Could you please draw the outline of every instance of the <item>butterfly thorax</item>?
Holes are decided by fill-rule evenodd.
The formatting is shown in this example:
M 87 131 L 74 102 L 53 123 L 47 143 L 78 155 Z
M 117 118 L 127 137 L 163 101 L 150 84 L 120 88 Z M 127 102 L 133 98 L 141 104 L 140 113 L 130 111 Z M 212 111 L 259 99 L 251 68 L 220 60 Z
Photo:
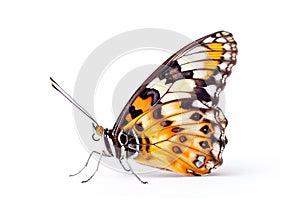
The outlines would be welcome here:
M 134 157 L 133 156 L 138 152 L 141 150 L 141 145 L 143 141 L 134 131 L 129 132 L 122 130 L 117 131 L 119 132 L 115 132 L 111 129 L 102 129 L 101 131 L 101 127 L 97 127 L 96 130 L 97 135 L 101 137 L 100 140 L 101 144 L 100 145 L 101 150 L 100 150 L 103 154 L 104 156 L 113 157 L 114 157 L 120 160 L 124 158 Z

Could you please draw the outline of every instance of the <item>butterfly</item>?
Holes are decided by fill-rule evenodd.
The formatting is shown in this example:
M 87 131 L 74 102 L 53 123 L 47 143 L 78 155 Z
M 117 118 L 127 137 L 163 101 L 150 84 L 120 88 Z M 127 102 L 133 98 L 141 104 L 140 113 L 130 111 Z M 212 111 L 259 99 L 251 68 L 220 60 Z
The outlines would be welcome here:
M 232 67 L 236 64 L 237 44 L 231 33 L 224 31 L 218 31 L 194 41 L 181 49 L 170 57 L 151 74 L 134 93 L 117 119 L 112 129 L 104 128 L 82 107 L 51 78 L 52 86 L 57 90 L 93 121 L 94 132 L 93 139 L 100 142 L 99 151 L 92 152 L 86 164 L 77 174 L 81 172 L 87 165 L 90 158 L 94 153 L 100 155 L 97 170 L 102 156 L 109 156 L 118 159 L 124 170 L 129 171 L 143 183 L 148 183 L 141 180 L 129 164 L 128 159 L 132 159 L 141 164 L 190 176 L 194 176 L 207 174 L 221 165 L 223 161 L 222 153 L 227 143 L 225 132 L 227 121 L 222 111 L 218 106 L 220 93 L 224 88 L 228 77 L 231 73 Z M 92 178 L 94 173 L 87 181 Z

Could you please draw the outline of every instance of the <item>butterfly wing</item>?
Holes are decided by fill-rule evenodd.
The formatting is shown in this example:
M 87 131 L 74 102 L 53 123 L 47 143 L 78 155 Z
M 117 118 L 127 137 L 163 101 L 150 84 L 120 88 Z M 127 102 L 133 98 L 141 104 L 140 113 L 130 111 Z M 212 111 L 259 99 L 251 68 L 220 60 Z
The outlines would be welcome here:
M 227 141 L 225 137 L 224 132 L 227 122 L 223 114 L 219 109 L 203 108 L 199 108 L 198 105 L 194 104 L 195 100 L 188 99 L 184 98 L 171 101 L 157 106 L 139 118 L 132 127 L 130 131 L 141 138 L 141 146 L 139 149 L 139 155 L 135 158 L 137 162 L 144 164 L 177 172 L 188 175 L 199 175 L 209 173 L 211 169 L 215 168 L 222 164 L 222 152 Z M 154 118 L 156 112 L 160 113 L 160 118 Z
M 133 134 L 138 136 L 140 143 L 138 149 L 138 155 L 135 159 L 139 163 L 188 175 L 199 175 L 209 173 L 211 169 L 215 168 L 222 164 L 222 159 L 221 154 L 226 143 L 224 132 L 227 122 L 222 112 L 217 106 L 219 98 L 219 94 L 225 86 L 226 80 L 236 62 L 237 48 L 231 33 L 221 31 L 209 35 L 199 39 L 186 46 L 173 55 L 160 66 L 142 85 L 134 94 L 123 110 L 114 127 L 113 133 L 116 134 L 122 131 L 128 134 Z

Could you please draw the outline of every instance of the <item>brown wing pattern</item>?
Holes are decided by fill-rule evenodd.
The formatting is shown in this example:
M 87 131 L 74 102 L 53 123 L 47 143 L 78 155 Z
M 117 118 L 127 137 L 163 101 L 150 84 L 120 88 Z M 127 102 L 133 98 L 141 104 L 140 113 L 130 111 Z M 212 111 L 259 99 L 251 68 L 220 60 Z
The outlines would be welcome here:
M 208 173 L 213 169 L 222 164 L 222 159 L 221 154 L 227 141 L 223 131 L 228 123 L 222 112 L 217 106 L 219 98 L 219 93 L 223 90 L 227 78 L 231 72 L 231 68 L 235 65 L 237 52 L 236 43 L 233 38 L 231 33 L 220 31 L 204 37 L 193 42 L 180 50 L 163 63 L 142 85 L 131 98 L 119 117 L 112 132 L 117 135 L 122 129 L 126 134 L 133 131 L 141 138 L 142 143 L 138 155 L 135 159 L 139 163 L 188 175 L 200 175 Z

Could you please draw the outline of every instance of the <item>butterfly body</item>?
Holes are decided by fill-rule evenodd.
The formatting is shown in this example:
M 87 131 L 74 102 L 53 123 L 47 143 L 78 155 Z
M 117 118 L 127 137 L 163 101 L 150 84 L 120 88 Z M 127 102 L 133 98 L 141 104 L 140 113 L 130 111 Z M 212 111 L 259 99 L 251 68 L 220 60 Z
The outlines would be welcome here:
M 154 72 L 147 79 L 137 90 L 125 106 L 112 129 L 104 129 L 100 126 L 96 127 L 96 132 L 101 138 L 103 150 L 103 155 L 115 157 L 120 160 L 132 158 L 138 163 L 191 176 L 207 174 L 222 164 L 222 153 L 227 142 L 225 131 L 227 120 L 218 105 L 220 92 L 224 89 L 227 77 L 231 74 L 231 69 L 236 64 L 237 47 L 231 33 L 220 31 L 201 38 L 183 48 L 168 59 Z

